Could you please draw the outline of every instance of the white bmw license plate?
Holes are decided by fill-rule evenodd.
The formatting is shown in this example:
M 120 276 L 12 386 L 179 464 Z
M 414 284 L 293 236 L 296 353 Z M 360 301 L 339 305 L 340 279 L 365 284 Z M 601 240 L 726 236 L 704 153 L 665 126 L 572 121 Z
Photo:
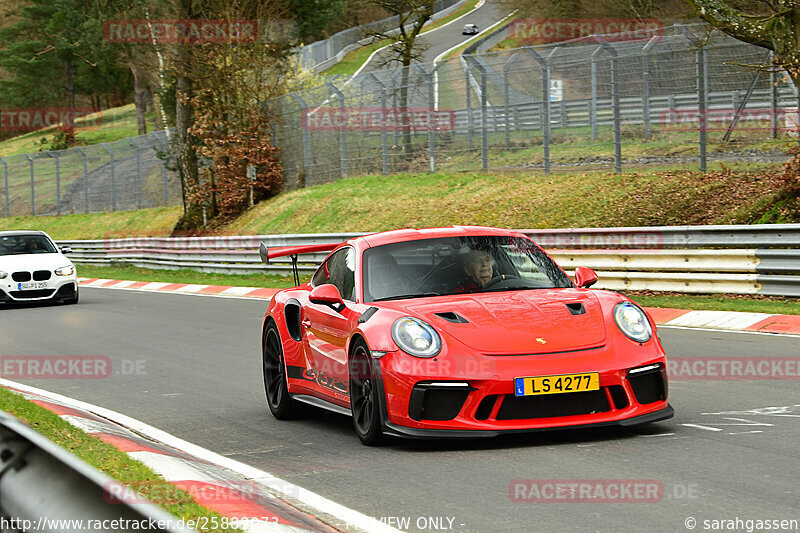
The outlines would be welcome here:
M 46 289 L 48 286 L 47 282 L 29 282 L 25 283 L 18 283 L 18 290 L 29 290 L 42 289 Z

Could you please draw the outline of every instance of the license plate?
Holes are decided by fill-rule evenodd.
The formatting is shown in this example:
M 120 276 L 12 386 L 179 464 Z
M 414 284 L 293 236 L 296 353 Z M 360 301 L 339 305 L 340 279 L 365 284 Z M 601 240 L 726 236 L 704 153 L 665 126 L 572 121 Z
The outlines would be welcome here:
M 18 283 L 18 290 L 29 290 L 42 289 L 46 289 L 48 285 L 47 282 L 30 282 L 26 283 Z
M 526 396 L 599 390 L 599 373 L 595 372 L 590 373 L 527 377 L 520 377 L 515 379 L 515 396 Z

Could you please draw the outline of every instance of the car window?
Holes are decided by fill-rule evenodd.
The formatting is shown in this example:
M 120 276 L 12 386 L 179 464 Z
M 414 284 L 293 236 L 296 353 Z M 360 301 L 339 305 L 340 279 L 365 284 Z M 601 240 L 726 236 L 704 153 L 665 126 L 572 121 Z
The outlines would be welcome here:
M 317 286 L 328 283 L 332 284 L 336 286 L 344 300 L 355 301 L 355 253 L 352 248 L 347 247 L 339 250 L 330 256 L 318 269 L 312 278 L 312 286 Z
M 0 238 L 0 255 L 18 255 L 31 254 L 58 253 L 58 251 L 50 239 L 42 235 L 5 235 Z
M 408 298 L 474 292 L 574 287 L 572 283 L 563 271 L 530 239 L 505 236 L 468 236 L 462 237 L 416 240 L 370 248 L 364 252 L 363 282 L 366 301 L 387 300 L 394 298 Z

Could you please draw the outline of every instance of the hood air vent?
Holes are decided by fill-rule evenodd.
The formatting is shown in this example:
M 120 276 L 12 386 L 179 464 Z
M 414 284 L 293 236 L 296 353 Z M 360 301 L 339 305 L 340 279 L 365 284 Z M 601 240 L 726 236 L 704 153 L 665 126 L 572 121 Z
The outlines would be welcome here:
M 586 313 L 586 309 L 581 302 L 577 302 L 573 303 L 567 303 L 566 305 L 572 315 L 581 315 Z
M 452 323 L 469 323 L 466 319 L 454 312 L 440 312 L 438 313 L 433 313 L 437 316 Z

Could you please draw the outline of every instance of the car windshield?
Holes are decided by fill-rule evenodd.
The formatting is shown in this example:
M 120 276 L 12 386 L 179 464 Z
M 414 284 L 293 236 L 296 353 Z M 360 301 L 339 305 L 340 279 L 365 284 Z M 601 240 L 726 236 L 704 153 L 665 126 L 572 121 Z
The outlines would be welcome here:
M 57 250 L 50 239 L 42 235 L 6 235 L 0 237 L 0 256 L 9 255 L 39 254 L 46 253 L 57 253 Z
M 574 286 L 564 272 L 530 239 L 511 236 L 467 236 L 409 241 L 370 248 L 364 252 L 363 285 L 365 302 L 453 294 L 535 289 L 566 288 Z

